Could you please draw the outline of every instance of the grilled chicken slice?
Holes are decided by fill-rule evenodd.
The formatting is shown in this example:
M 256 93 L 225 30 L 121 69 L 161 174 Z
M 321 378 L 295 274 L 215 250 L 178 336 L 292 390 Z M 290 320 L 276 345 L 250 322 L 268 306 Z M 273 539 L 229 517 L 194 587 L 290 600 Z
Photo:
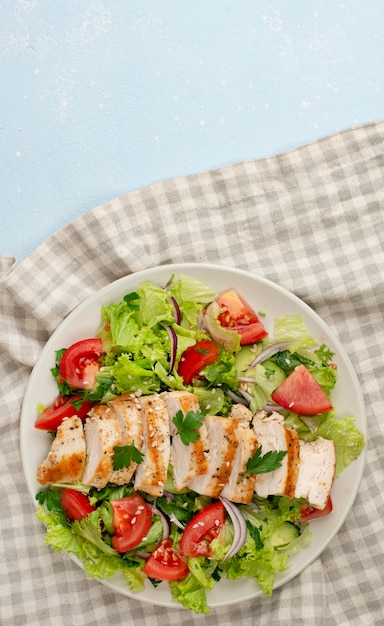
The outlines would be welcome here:
M 75 482 L 80 480 L 82 476 L 84 468 L 86 456 L 86 448 L 82 422 L 79 417 L 74 416 L 63 420 L 62 424 L 58 427 L 56 436 L 52 443 L 48 455 L 41 465 L 39 465 L 37 473 L 37 479 L 40 484 L 44 485 L 57 482 Z
M 267 497 L 273 495 L 294 497 L 298 471 L 300 450 L 298 437 L 296 432 L 286 428 L 284 424 L 284 418 L 276 412 L 269 414 L 262 411 L 255 415 L 253 421 L 253 427 L 259 446 L 261 446 L 263 455 L 270 451 L 286 451 L 287 453 L 281 462 L 281 466 L 271 472 L 257 475 L 255 487 L 255 492 L 261 497 Z
M 144 455 L 143 461 L 136 469 L 134 486 L 136 490 L 141 490 L 153 496 L 161 496 L 164 490 L 164 486 L 167 479 L 167 473 L 170 456 L 170 438 L 169 417 L 166 402 L 160 395 L 152 395 L 139 398 L 142 410 L 143 434 L 143 442 L 142 451 Z
M 327 503 L 331 490 L 335 474 L 336 462 L 335 449 L 335 445 L 333 441 L 319 437 L 314 441 L 308 442 L 300 441 L 300 463 L 298 477 L 295 492 L 295 498 L 306 498 L 310 505 L 319 509 L 324 509 Z
M 208 450 L 206 425 L 204 423 L 199 430 L 200 438 L 195 442 L 185 445 L 178 434 L 172 420 L 180 409 L 185 416 L 189 411 L 200 412 L 200 408 L 197 396 L 191 393 L 182 391 L 171 391 L 163 394 L 168 410 L 170 422 L 170 431 L 172 436 L 171 451 L 171 463 L 173 470 L 173 482 L 176 489 L 180 490 L 186 487 L 192 478 L 205 474 L 208 470 L 208 463 L 205 455 Z
M 122 445 L 127 446 L 133 443 L 136 449 L 141 450 L 143 439 L 142 412 L 141 405 L 138 399 L 129 394 L 124 394 L 114 399 L 110 404 L 113 408 L 122 430 Z M 129 466 L 112 472 L 109 482 L 121 485 L 129 483 L 136 469 L 137 465 L 136 461 L 131 461 Z
M 238 404 L 234 404 L 231 409 L 229 416 L 240 421 L 246 422 L 250 423 L 252 419 L 253 415 L 251 411 L 245 406 L 239 403 Z
M 234 502 L 245 504 L 251 502 L 255 488 L 256 476 L 250 475 L 243 478 L 248 460 L 252 457 L 256 450 L 257 446 L 257 442 L 256 435 L 247 422 L 239 421 L 235 428 L 236 435 L 239 443 L 237 448 L 232 470 L 228 480 L 220 495 Z
M 86 443 L 87 459 L 84 473 L 82 481 L 85 485 L 93 486 L 99 489 L 105 487 L 110 480 L 113 473 L 113 466 L 114 446 L 121 446 L 123 441 L 123 432 L 119 420 L 116 415 L 115 409 L 109 405 L 105 404 L 93 407 L 90 412 L 85 424 L 84 431 Z
M 194 478 L 188 482 L 188 487 L 200 494 L 214 497 L 218 497 L 225 486 L 231 473 L 238 444 L 238 440 L 235 430 L 236 423 L 234 419 L 217 416 L 212 416 L 206 415 L 204 421 L 207 431 L 207 436 L 208 450 L 206 456 L 208 463 L 208 469 L 207 473 L 199 477 Z

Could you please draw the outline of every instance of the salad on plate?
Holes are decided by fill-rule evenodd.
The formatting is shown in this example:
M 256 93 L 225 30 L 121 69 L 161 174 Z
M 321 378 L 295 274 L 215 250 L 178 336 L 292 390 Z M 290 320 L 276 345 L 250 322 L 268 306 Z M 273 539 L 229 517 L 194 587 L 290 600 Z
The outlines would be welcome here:
M 197 277 L 173 274 L 164 286 L 147 280 L 119 300 L 101 307 L 99 332 L 57 350 L 52 375 L 57 387 L 57 398 L 50 406 L 40 405 L 34 428 L 51 433 L 50 450 L 37 467 L 37 517 L 47 526 L 45 541 L 56 551 L 66 550 L 78 559 L 89 577 L 104 580 L 120 573 L 131 593 L 139 593 L 148 585 L 168 585 L 175 602 L 197 613 L 209 613 L 209 594 L 220 580 L 253 579 L 266 596 L 272 593 L 277 575 L 290 568 L 290 557 L 312 543 L 311 519 L 332 515 L 332 490 L 336 478 L 360 455 L 366 443 L 352 416 L 339 415 L 332 398 L 338 375 L 334 352 L 310 333 L 301 314 L 278 315 L 268 332 L 264 321 L 269 311 L 254 310 L 235 286 L 219 293 Z

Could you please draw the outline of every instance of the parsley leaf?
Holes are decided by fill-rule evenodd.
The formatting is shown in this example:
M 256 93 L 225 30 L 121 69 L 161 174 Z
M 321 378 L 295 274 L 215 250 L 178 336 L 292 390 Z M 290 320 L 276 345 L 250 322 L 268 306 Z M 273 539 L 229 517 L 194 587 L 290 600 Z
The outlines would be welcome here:
M 246 466 L 246 470 L 242 477 L 243 478 L 249 475 L 265 473 L 268 473 L 280 467 L 281 467 L 281 462 L 287 453 L 286 451 L 270 451 L 263 455 L 262 454 L 262 447 L 260 446 L 248 461 Z
M 271 357 L 270 360 L 287 373 L 287 374 L 294 370 L 298 365 L 303 364 L 307 366 L 316 365 L 313 361 L 301 355 L 296 352 L 291 353 L 289 350 L 282 350 Z
M 62 507 L 60 499 L 60 490 L 56 489 L 52 489 L 48 488 L 49 489 L 44 489 L 39 491 L 35 496 L 36 499 L 42 506 L 44 503 L 48 511 L 55 512 L 62 512 Z
M 183 444 L 187 445 L 194 442 L 200 438 L 198 430 L 202 424 L 205 416 L 200 412 L 189 411 L 184 415 L 180 409 L 174 417 L 172 421 L 176 428 Z
M 246 525 L 251 536 L 254 541 L 256 550 L 261 550 L 264 546 L 264 544 L 261 538 L 260 534 L 262 530 L 262 526 L 256 527 L 248 520 L 246 520 Z
M 140 464 L 144 458 L 144 454 L 136 448 L 132 440 L 131 444 L 124 446 L 114 446 L 113 466 L 113 470 L 116 471 L 124 468 L 125 467 L 129 467 L 132 461 L 138 464 Z

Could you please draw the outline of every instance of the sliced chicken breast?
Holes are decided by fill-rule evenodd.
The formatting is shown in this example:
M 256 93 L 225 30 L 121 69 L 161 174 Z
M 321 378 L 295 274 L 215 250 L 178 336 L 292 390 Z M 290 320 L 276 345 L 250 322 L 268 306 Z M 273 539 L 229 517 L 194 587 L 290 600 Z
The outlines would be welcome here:
M 84 430 L 86 445 L 87 457 L 85 469 L 82 481 L 85 485 L 93 486 L 99 489 L 105 487 L 110 480 L 113 473 L 113 466 L 114 446 L 121 446 L 123 441 L 123 432 L 114 408 L 107 404 L 96 406 L 92 408 L 85 423 Z
M 270 495 L 286 495 L 293 498 L 298 473 L 299 457 L 299 448 L 297 432 L 286 429 L 283 416 L 275 412 L 268 414 L 261 412 L 255 415 L 253 421 L 253 427 L 259 446 L 261 446 L 263 455 L 270 451 L 284 451 L 287 453 L 281 462 L 281 467 L 264 474 L 258 474 L 256 478 L 255 491 L 260 497 L 267 497 Z
M 142 452 L 144 456 L 143 462 L 136 469 L 134 486 L 136 490 L 141 490 L 153 496 L 162 496 L 167 478 L 167 474 L 170 457 L 170 439 L 169 416 L 165 400 L 159 395 L 152 395 L 139 398 L 142 410 L 143 440 Z
M 336 462 L 335 449 L 335 445 L 333 441 L 319 437 L 314 441 L 308 442 L 300 441 L 300 463 L 298 477 L 295 492 L 295 498 L 306 498 L 311 506 L 320 509 L 324 509 L 329 497 L 335 475 Z
M 74 416 L 69 418 L 65 418 L 60 426 L 58 427 L 56 436 L 52 443 L 48 455 L 41 465 L 39 465 L 37 473 L 37 479 L 40 484 L 44 485 L 57 482 L 75 482 L 81 480 L 84 469 L 86 457 L 86 448 L 82 422 L 79 417 Z
M 207 432 L 207 436 L 208 450 L 206 456 L 208 463 L 208 469 L 207 473 L 199 477 L 195 477 L 188 483 L 188 487 L 200 494 L 214 497 L 218 497 L 225 486 L 231 473 L 238 445 L 238 439 L 235 431 L 236 423 L 234 419 L 217 416 L 212 416 L 206 415 L 204 421 Z
M 208 450 L 207 433 L 205 424 L 203 424 L 199 430 L 200 438 L 195 442 L 185 445 L 178 434 L 172 420 L 180 410 L 185 416 L 189 411 L 200 412 L 200 408 L 197 396 L 191 393 L 182 391 L 171 391 L 163 394 L 168 409 L 170 424 L 170 431 L 172 435 L 171 452 L 171 457 L 170 459 L 173 470 L 173 482 L 176 489 L 180 490 L 186 487 L 192 478 L 205 474 L 208 470 L 208 463 L 206 458 L 206 454 Z
M 122 430 L 122 446 L 128 446 L 133 443 L 136 449 L 141 451 L 143 440 L 142 411 L 141 405 L 138 399 L 129 394 L 125 394 L 116 398 L 109 403 L 113 408 Z M 129 466 L 112 472 L 109 482 L 121 485 L 129 483 L 136 469 L 137 465 L 136 461 L 131 461 Z
M 252 419 L 253 415 L 249 408 L 239 403 L 233 405 L 229 416 L 240 421 L 246 422 L 250 423 Z
M 236 435 L 239 443 L 236 452 L 232 470 L 227 482 L 220 495 L 234 502 L 245 504 L 251 502 L 255 488 L 256 479 L 256 475 L 250 475 L 243 478 L 243 475 L 246 470 L 248 459 L 252 457 L 258 447 L 256 436 L 253 429 L 250 428 L 248 422 L 239 421 L 235 428 Z

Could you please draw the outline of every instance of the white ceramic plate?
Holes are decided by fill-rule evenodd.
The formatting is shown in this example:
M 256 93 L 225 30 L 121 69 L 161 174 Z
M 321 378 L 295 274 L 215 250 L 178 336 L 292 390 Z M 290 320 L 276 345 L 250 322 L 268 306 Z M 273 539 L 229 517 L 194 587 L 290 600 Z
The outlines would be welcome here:
M 207 283 L 218 292 L 235 287 L 256 311 L 263 309 L 267 314 L 263 321 L 268 331 L 272 331 L 274 317 L 287 314 L 301 314 L 313 336 L 321 343 L 325 343 L 334 351 L 338 369 L 338 381 L 332 397 L 337 413 L 341 418 L 346 414 L 355 418 L 358 427 L 366 437 L 366 421 L 365 410 L 359 384 L 348 357 L 336 336 L 313 310 L 296 296 L 279 286 L 265 279 L 243 271 L 209 264 L 179 264 L 162 266 L 142 271 L 122 278 L 105 287 L 88 299 L 67 316 L 48 341 L 32 372 L 24 399 L 21 417 L 21 456 L 28 489 L 35 503 L 35 494 L 41 487 L 36 480 L 36 469 L 48 452 L 51 440 L 50 435 L 34 428 L 37 404 L 50 404 L 57 397 L 57 389 L 49 368 L 54 366 L 55 351 L 96 333 L 101 323 L 100 312 L 102 305 L 120 301 L 124 296 L 145 281 L 150 281 L 164 285 L 172 275 L 188 274 Z M 290 569 L 276 577 L 275 589 L 287 582 L 302 571 L 319 556 L 339 530 L 348 515 L 356 496 L 364 468 L 365 452 L 335 480 L 332 492 L 334 507 L 332 515 L 312 521 L 313 540 L 310 546 L 292 556 Z M 220 581 L 208 596 L 208 604 L 212 608 L 231 604 L 264 595 L 253 580 L 243 580 L 237 581 Z M 155 589 L 149 582 L 143 592 L 132 595 L 122 577 L 116 576 L 102 583 L 118 592 L 152 604 L 181 608 L 172 598 L 167 583 L 162 583 Z

